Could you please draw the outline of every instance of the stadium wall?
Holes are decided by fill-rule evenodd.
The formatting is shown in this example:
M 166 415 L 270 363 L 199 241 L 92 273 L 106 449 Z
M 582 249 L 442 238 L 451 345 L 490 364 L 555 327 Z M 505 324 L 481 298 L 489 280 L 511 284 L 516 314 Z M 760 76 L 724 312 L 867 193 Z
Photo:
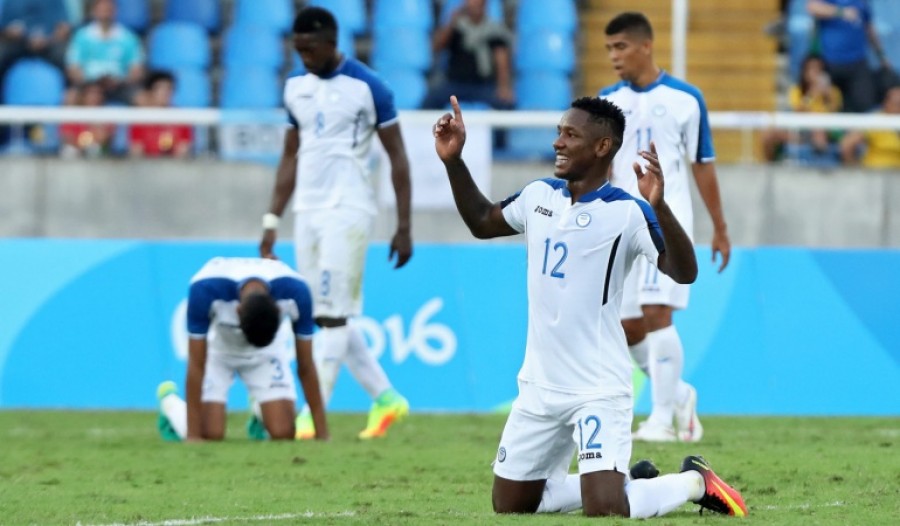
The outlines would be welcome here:
M 730 269 L 717 275 L 708 250 L 700 247 L 701 274 L 692 291 L 690 310 L 676 314 L 686 351 L 685 377 L 698 387 L 700 410 L 708 414 L 834 415 L 898 415 L 900 401 L 900 326 L 896 321 L 896 299 L 899 295 L 900 250 L 773 248 L 737 248 Z M 7 239 L 0 241 L 0 290 L 4 299 L 0 306 L 0 408 L 154 409 L 156 384 L 167 378 L 183 384 L 187 338 L 183 322 L 188 279 L 209 257 L 255 255 L 255 241 L 191 241 Z M 366 272 L 366 316 L 358 321 L 394 383 L 420 411 L 489 411 L 504 408 L 516 393 L 515 376 L 522 359 L 526 326 L 525 256 L 522 244 L 420 244 L 410 265 L 395 272 L 387 262 L 387 247 L 381 243 L 371 246 Z M 331 405 L 334 410 L 365 411 L 370 401 L 343 373 Z M 635 373 L 638 410 L 647 412 L 649 398 L 644 377 Z M 231 391 L 230 408 L 246 407 L 246 392 L 239 386 Z M 280 257 L 292 264 L 291 246 L 285 242 L 278 247 Z
M 210 160 L 170 161 L 22 159 L 0 158 L 0 214 L 0 237 L 49 237 L 152 239 L 188 238 L 192 239 L 247 240 L 258 238 L 260 217 L 269 202 L 275 169 L 267 166 Z M 900 193 L 900 173 L 854 170 L 823 171 L 791 166 L 724 165 L 719 167 L 721 189 L 732 242 L 744 247 L 777 245 L 815 247 L 900 247 Z M 419 208 L 414 212 L 414 240 L 438 243 L 473 240 L 453 209 Z M 490 180 L 490 196 L 499 200 L 520 189 L 526 182 L 551 175 L 551 166 L 538 164 L 494 163 Z M 695 239 L 701 244 L 711 239 L 711 227 L 701 200 L 695 196 Z M 428 177 L 414 183 L 414 193 L 446 193 L 449 201 L 449 185 Z M 395 213 L 386 207 L 377 220 L 376 239 L 385 240 L 391 236 Z M 285 221 L 281 236 L 287 239 L 291 229 L 290 221 Z

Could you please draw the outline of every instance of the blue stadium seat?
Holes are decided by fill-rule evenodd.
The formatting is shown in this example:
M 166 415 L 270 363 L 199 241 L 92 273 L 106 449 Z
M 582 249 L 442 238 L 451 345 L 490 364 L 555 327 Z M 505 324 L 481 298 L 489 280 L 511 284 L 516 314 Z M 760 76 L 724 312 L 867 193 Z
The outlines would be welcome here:
M 8 71 L 4 79 L 3 88 L 3 104 L 12 105 L 45 106 L 56 106 L 62 103 L 65 84 L 63 73 L 57 68 L 45 61 L 38 59 L 20 59 Z
M 378 28 L 373 39 L 372 62 L 373 67 L 378 71 L 392 69 L 413 69 L 424 72 L 431 67 L 432 55 L 429 34 L 419 29 L 395 27 L 389 30 Z
M 570 106 L 572 99 L 572 83 L 567 75 L 557 72 L 527 72 L 519 75 L 516 84 L 516 108 L 522 110 L 564 110 Z
M 887 57 L 896 72 L 900 72 L 900 3 L 895 0 L 872 0 L 873 23 Z
M 575 62 L 575 51 L 572 37 L 563 33 L 546 30 L 530 33 L 527 38 L 520 39 L 514 55 L 514 63 L 516 71 L 553 71 L 570 73 L 574 70 Z
M 546 0 L 519 0 L 516 19 L 516 32 L 520 35 L 530 35 L 533 31 L 549 30 L 565 34 L 569 37 L 573 35 L 577 27 L 577 10 L 574 0 L 555 0 L 551 2 Z
M 391 30 L 398 28 L 418 29 L 423 31 L 430 32 L 434 25 L 434 16 L 431 0 L 374 0 L 373 17 L 373 31 Z
M 379 71 L 379 75 L 388 85 L 394 91 L 395 101 L 395 106 L 399 109 L 418 109 L 427 91 L 427 82 L 422 72 L 409 69 L 389 69 L 387 70 Z
M 233 24 L 263 26 L 281 34 L 286 34 L 290 32 L 293 22 L 294 12 L 292 0 L 236 0 L 234 11 Z
M 448 23 L 452 15 L 466 0 L 444 0 L 441 7 L 439 18 L 440 24 L 444 25 Z M 487 0 L 487 5 L 486 9 L 488 18 L 495 21 L 504 22 L 505 18 L 502 0 Z
M 282 87 L 277 73 L 266 67 L 243 66 L 225 69 L 221 87 L 220 106 L 224 109 L 258 109 L 279 107 L 282 103 L 281 91 Z
M 116 17 L 119 22 L 136 32 L 143 34 L 147 30 L 150 25 L 150 10 L 148 0 L 121 0 L 116 3 Z
M 212 33 L 217 32 L 220 28 L 221 21 L 220 6 L 220 0 L 168 0 L 165 4 L 165 11 L 164 20 L 169 21 L 188 22 L 197 24 L 205 28 L 208 32 Z
M 224 34 L 222 48 L 222 63 L 226 68 L 236 66 L 255 65 L 278 69 L 283 65 L 285 56 L 284 40 L 277 34 L 265 27 L 239 24 L 230 26 Z
M 172 71 L 175 78 L 175 90 L 173 98 L 173 105 L 177 107 L 206 107 L 210 106 L 211 100 L 211 86 L 209 76 L 205 69 L 191 68 L 184 68 Z
M 339 31 L 347 31 L 354 35 L 359 35 L 367 32 L 368 27 L 367 14 L 365 0 L 310 0 L 307 5 L 321 7 L 330 11 L 336 17 L 338 24 Z
M 348 30 L 346 31 L 339 28 L 338 41 L 337 47 L 344 55 L 355 58 L 357 56 L 355 38 L 354 34 Z
M 155 26 L 150 32 L 148 39 L 148 64 L 155 69 L 178 69 L 184 67 L 205 68 L 210 65 L 210 46 L 207 33 L 203 27 L 196 24 L 185 22 L 164 22 Z

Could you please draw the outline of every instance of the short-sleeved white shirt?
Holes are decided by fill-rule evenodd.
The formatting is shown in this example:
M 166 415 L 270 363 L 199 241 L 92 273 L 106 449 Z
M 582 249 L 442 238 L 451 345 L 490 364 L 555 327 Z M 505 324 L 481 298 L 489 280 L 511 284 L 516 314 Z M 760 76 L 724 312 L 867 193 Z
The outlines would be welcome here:
M 284 90 L 284 104 L 288 112 L 290 124 L 299 129 L 300 143 L 297 178 L 294 194 L 294 211 L 350 206 L 375 214 L 377 210 L 371 178 L 370 155 L 371 142 L 376 129 L 395 124 L 398 120 L 392 91 L 370 68 L 353 58 L 345 57 L 334 71 L 322 77 L 309 73 L 287 79 Z
M 602 89 L 598 96 L 608 99 L 622 109 L 627 121 L 622 146 L 614 158 L 612 183 L 640 199 L 637 189 L 637 180 L 632 167 L 634 162 L 644 165 L 645 161 L 637 155 L 640 150 L 649 151 L 650 140 L 655 143 L 665 178 L 665 199 L 686 232 L 692 237 L 693 225 L 693 215 L 689 182 L 693 163 L 714 162 L 715 156 L 706 106 L 701 91 L 688 83 L 674 78 L 663 71 L 653 83 L 643 88 L 624 81 Z
M 514 230 L 525 233 L 527 250 L 528 330 L 524 363 L 519 373 L 519 379 L 546 389 L 575 394 L 632 395 L 632 365 L 619 315 L 624 279 L 636 257 L 641 253 L 655 262 L 664 249 L 661 231 L 651 206 L 608 183 L 573 203 L 565 181 L 558 179 L 544 179 L 530 183 L 521 191 L 502 202 L 504 218 Z
M 189 336 L 195 339 L 204 339 L 209 333 L 218 343 L 210 349 L 228 352 L 241 352 L 255 350 L 253 346 L 249 344 L 241 331 L 237 311 L 240 290 L 244 283 L 251 279 L 257 279 L 267 284 L 283 315 L 291 321 L 296 338 L 311 339 L 314 332 L 311 294 L 307 283 L 299 274 L 281 261 L 258 258 L 233 258 L 217 257 L 205 264 L 191 279 L 188 298 L 187 325 Z

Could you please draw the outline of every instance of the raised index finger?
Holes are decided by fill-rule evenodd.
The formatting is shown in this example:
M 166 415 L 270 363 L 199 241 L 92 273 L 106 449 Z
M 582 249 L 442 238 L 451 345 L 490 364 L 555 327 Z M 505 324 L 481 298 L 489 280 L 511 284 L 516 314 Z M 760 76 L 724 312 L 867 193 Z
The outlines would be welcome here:
M 450 98 L 451 107 L 452 107 L 454 115 L 454 119 L 461 123 L 463 122 L 462 113 L 456 96 L 452 95 Z

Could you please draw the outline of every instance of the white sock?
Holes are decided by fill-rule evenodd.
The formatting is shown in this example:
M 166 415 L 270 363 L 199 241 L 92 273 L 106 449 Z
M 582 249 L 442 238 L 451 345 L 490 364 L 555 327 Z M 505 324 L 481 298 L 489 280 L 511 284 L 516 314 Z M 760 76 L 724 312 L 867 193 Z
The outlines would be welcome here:
M 364 337 L 360 329 L 352 324 L 349 324 L 348 349 L 344 362 L 355 379 L 366 391 L 373 400 L 386 391 L 393 387 L 380 364 L 369 350 Z
M 341 365 L 347 354 L 349 343 L 349 330 L 347 326 L 320 329 L 318 337 L 314 342 L 314 353 L 322 397 L 323 405 L 327 406 L 331 398 Z
M 171 393 L 163 398 L 160 403 L 162 413 L 168 419 L 170 424 L 178 436 L 183 440 L 186 438 L 187 430 L 187 417 L 186 402 L 175 393 Z
M 683 349 L 680 338 L 673 324 L 660 330 L 649 332 L 647 339 L 650 351 L 650 376 L 653 406 L 649 420 L 661 425 L 672 426 L 672 422 L 677 398 L 676 395 L 683 368 Z
M 676 509 L 687 502 L 699 500 L 705 494 L 705 484 L 701 475 L 695 471 L 687 471 L 682 473 L 665 475 L 650 479 L 642 479 L 632 480 L 626 483 L 625 490 L 628 497 L 630 509 L 630 518 L 640 519 L 664 515 Z
M 260 403 L 254 399 L 252 402 L 251 406 L 251 410 L 254 416 L 256 416 L 261 422 L 263 419 L 263 417 Z
M 569 474 L 563 479 L 548 479 L 543 492 L 541 501 L 536 513 L 566 513 L 582 508 L 582 503 L 580 479 L 580 474 Z
M 649 361 L 649 344 L 647 338 L 645 338 L 637 343 L 629 346 L 629 350 L 633 359 L 638 366 L 648 377 L 650 376 Z
M 680 378 L 676 390 L 676 402 L 677 406 L 681 406 L 685 404 L 689 398 L 690 394 L 690 385 Z

